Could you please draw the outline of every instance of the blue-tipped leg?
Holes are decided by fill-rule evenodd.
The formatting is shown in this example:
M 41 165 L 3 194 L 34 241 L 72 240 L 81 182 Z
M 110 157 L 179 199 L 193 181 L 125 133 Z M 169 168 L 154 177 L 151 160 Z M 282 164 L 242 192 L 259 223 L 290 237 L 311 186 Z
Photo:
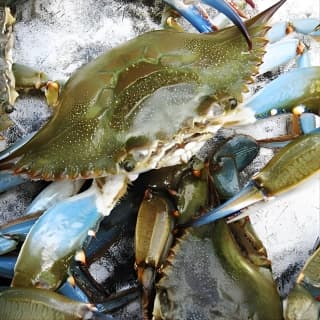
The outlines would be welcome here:
M 207 17 L 203 16 L 196 6 L 192 5 L 188 5 L 184 4 L 182 0 L 164 0 L 165 2 L 177 11 L 187 20 L 200 32 L 212 32 L 212 25 Z M 203 0 L 202 2 L 216 9 L 227 16 L 240 30 L 246 39 L 250 50 L 252 47 L 252 43 L 248 32 L 244 23 L 236 11 L 233 7 L 223 0 Z
M 179 3 L 179 1 L 173 0 L 166 0 L 164 1 L 168 4 L 182 15 L 187 21 L 191 23 L 191 25 L 195 27 L 199 32 L 203 33 L 212 32 L 213 30 L 213 26 L 209 19 L 203 16 L 203 15 L 196 6 L 192 5 L 187 5 Z
M 252 43 L 244 22 L 242 21 L 239 15 L 234 8 L 225 1 L 223 0 L 203 0 L 203 4 L 204 3 L 216 9 L 220 12 L 227 16 L 240 30 L 246 39 L 248 44 L 250 50 L 252 47 Z

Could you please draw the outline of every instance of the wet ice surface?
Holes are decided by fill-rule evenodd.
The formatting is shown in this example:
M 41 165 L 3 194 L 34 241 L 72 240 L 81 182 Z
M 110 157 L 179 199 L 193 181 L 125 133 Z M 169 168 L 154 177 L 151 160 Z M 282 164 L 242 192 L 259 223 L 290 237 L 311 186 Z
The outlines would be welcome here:
M 56 1 L 50 0 L 24 1 L 18 5 L 17 12 L 18 21 L 15 27 L 16 43 L 14 54 L 15 61 L 33 66 L 46 72 L 53 79 L 59 79 L 66 80 L 72 72 L 85 63 L 91 60 L 106 50 L 135 36 L 158 26 L 149 15 L 150 8 L 134 2 L 116 1 L 112 0 L 98 1 L 72 0 Z M 258 233 L 264 242 L 273 263 L 273 271 L 276 278 L 286 273 L 279 282 L 286 293 L 289 285 L 286 279 L 290 270 L 295 272 L 302 266 L 320 233 L 320 219 L 319 215 L 320 201 L 320 189 L 319 176 L 315 176 L 311 181 L 303 185 L 299 189 L 277 199 L 250 209 L 254 212 L 250 215 Z M 36 131 L 47 119 L 51 115 L 42 97 L 30 98 L 23 95 L 17 102 L 16 111 L 11 115 L 16 125 L 7 131 L 8 143 L 12 143 L 16 139 L 30 132 Z M 14 215 L 20 216 L 33 196 L 42 188 L 42 184 L 38 182 L 25 184 L 0 197 L 0 221 L 7 221 L 12 219 Z M 315 0 L 298 1 L 288 0 L 286 4 L 280 9 L 273 20 L 284 19 L 288 16 L 292 18 L 298 17 L 319 16 L 319 4 Z M 246 172 L 246 178 L 258 171 L 270 157 L 270 152 L 265 150 Z M 260 8 L 268 6 L 276 1 L 261 0 L 257 1 Z M 319 64 L 319 50 L 312 52 L 313 64 Z M 99 278 L 107 275 L 99 274 Z M 292 274 L 288 281 L 292 281 Z

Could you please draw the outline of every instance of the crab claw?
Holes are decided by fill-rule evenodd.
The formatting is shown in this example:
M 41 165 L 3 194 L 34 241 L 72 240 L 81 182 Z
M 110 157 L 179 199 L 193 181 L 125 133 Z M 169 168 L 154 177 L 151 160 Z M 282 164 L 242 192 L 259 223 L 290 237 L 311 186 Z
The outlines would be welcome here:
M 186 19 L 200 32 L 212 32 L 212 25 L 209 21 L 207 17 L 203 16 L 199 11 L 194 5 L 188 5 L 184 4 L 181 0 L 164 0 L 167 4 L 174 8 L 177 11 Z M 222 0 L 203 0 L 202 2 L 216 9 L 227 16 L 241 31 L 247 41 L 250 50 L 252 48 L 252 44 L 250 36 L 244 23 L 241 19 L 239 15 L 233 7 L 229 3 Z
M 237 212 L 242 209 L 246 207 L 264 199 L 265 195 L 262 190 L 256 187 L 254 183 L 250 182 L 247 186 L 236 195 L 229 200 L 220 206 L 210 211 L 206 214 L 195 220 L 185 225 L 195 227 L 196 227 L 211 223 L 219 219 L 228 217 L 232 214 Z
M 320 67 L 314 66 L 315 67 L 310 67 L 293 70 L 280 76 L 255 94 L 242 105 L 238 108 L 247 108 L 254 112 L 256 117 L 262 117 L 266 115 L 270 115 L 270 112 L 274 110 L 276 111 L 280 108 L 282 110 L 291 111 L 296 105 L 304 105 L 313 112 L 317 114 L 320 114 L 318 86 L 320 71 Z
M 283 148 L 259 173 L 255 175 L 246 187 L 236 195 L 220 206 L 210 211 L 196 220 L 190 222 L 183 226 L 201 226 L 229 216 L 250 205 L 267 198 L 273 197 L 292 188 L 320 170 L 320 129 L 316 129 L 309 134 L 300 137 L 296 139 Z M 245 212 L 229 220 L 228 222 L 233 222 L 247 215 Z

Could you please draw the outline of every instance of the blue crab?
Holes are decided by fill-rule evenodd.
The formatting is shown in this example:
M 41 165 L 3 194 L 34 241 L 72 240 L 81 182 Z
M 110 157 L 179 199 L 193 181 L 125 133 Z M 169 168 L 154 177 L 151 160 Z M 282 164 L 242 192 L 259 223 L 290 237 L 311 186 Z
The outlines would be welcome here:
M 222 124 L 235 124 L 243 119 L 237 117 L 242 114 L 251 116 L 247 120 L 254 120 L 253 113 L 241 107 L 233 111 L 235 104 L 241 100 L 241 91 L 245 89 L 245 84 L 256 71 L 256 67 L 260 62 L 264 40 L 259 39 L 267 29 L 258 25 L 259 18 L 264 22 L 265 18 L 261 15 L 246 23 L 253 40 L 253 50 L 249 51 L 245 40 L 238 37 L 239 33 L 235 28 L 220 31 L 215 35 L 191 35 L 170 31 L 157 31 L 140 37 L 116 49 L 84 67 L 71 77 L 63 90 L 57 105 L 57 112 L 46 126 L 29 142 L 12 153 L 7 151 L 2 154 L 3 159 L 2 168 L 11 169 L 17 173 L 26 174 L 36 179 L 55 179 L 104 178 L 96 181 L 91 190 L 94 204 L 104 191 L 113 192 L 109 198 L 110 204 L 102 208 L 99 201 L 98 211 L 107 215 L 118 200 L 125 192 L 127 182 L 136 178 L 136 175 L 148 170 L 187 161 Z M 207 70 L 214 71 L 208 63 L 215 60 L 207 50 L 205 45 L 210 37 L 222 41 L 234 34 L 232 45 L 240 45 L 235 52 L 228 52 L 218 72 L 213 75 L 208 75 Z M 177 123 L 164 129 L 157 124 L 167 117 L 151 105 L 155 103 L 156 107 L 168 92 L 171 96 L 161 103 L 161 107 L 171 112 L 173 106 L 187 107 L 188 112 L 181 117 L 179 110 L 175 115 Z M 247 63 L 234 66 L 234 73 L 241 71 L 242 77 L 230 75 L 231 82 L 222 84 L 221 78 L 229 76 L 230 69 L 225 69 L 225 62 L 234 57 Z M 116 63 L 106 72 L 99 72 L 105 58 L 108 63 Z M 158 112 L 158 117 L 148 127 L 144 127 L 146 120 L 150 120 L 151 115 Z M 124 62 L 118 57 L 129 58 L 132 63 L 119 70 L 118 62 L 122 67 Z M 156 44 L 162 39 L 160 53 L 155 52 L 156 45 L 150 47 L 149 42 Z M 85 129 L 84 139 L 78 144 L 81 126 Z M 94 85 L 88 76 L 91 74 L 100 80 Z M 176 41 L 169 44 L 165 40 L 169 37 L 175 37 Z M 133 60 L 124 49 L 132 49 Z M 312 79 L 317 76 L 317 70 L 312 68 Z M 191 44 L 200 45 L 200 50 L 191 48 Z M 58 135 L 54 135 L 57 123 L 59 124 Z M 126 114 L 122 107 L 133 109 Z M 74 90 L 81 93 L 75 96 L 70 93 Z M 106 182 L 110 182 L 109 187 L 100 187 Z M 112 69 L 118 71 L 115 76 L 111 74 Z M 213 56 L 220 56 L 217 49 Z M 104 109 L 106 100 L 109 108 Z M 79 159 L 79 154 L 83 154 L 83 159 Z M 41 280 L 36 283 L 41 284 L 46 282 Z M 182 93 L 185 99 L 179 100 Z M 91 144 L 92 138 L 97 144 Z M 224 116 L 229 110 L 229 116 Z M 81 153 L 84 148 L 87 153 Z M 139 58 L 135 60 L 135 53 Z M 73 162 L 74 158 L 80 161 Z M 176 89 L 178 94 L 173 94 Z M 190 127 L 184 126 L 191 123 Z

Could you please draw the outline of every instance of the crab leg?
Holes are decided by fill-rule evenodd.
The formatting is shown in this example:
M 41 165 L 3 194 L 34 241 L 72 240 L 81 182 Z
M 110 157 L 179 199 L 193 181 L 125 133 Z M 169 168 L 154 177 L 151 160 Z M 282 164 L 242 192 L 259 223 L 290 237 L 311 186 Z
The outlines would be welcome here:
M 288 63 L 292 59 L 299 57 L 305 52 L 305 46 L 297 39 L 288 39 L 272 44 L 268 45 L 266 49 L 266 53 L 263 59 L 263 62 L 261 66 L 259 66 L 259 73 L 262 74 L 268 71 L 270 71 L 283 64 Z
M 317 24 L 318 26 L 320 22 L 319 19 L 307 18 L 309 19 L 298 19 L 291 22 L 287 22 L 285 21 L 274 24 L 271 29 L 267 32 L 266 37 L 271 43 L 281 40 L 283 37 L 290 33 L 294 31 L 307 35 L 315 36 L 319 36 L 320 32 L 316 30 Z
M 81 249 L 85 241 L 89 235 L 93 236 L 96 229 L 104 215 L 109 215 L 111 208 L 116 204 L 112 201 L 117 201 L 124 193 L 123 187 L 124 181 L 119 175 L 115 179 L 111 178 L 102 186 L 98 185 L 104 181 L 95 181 L 90 188 L 86 191 L 63 201 L 46 211 L 32 228 L 27 237 L 21 249 L 15 270 L 15 275 L 12 282 L 12 286 L 36 286 L 51 289 L 57 288 L 63 281 L 66 277 L 68 267 L 72 257 Z M 82 253 L 79 259 L 83 261 L 85 258 Z M 48 252 L 55 252 L 53 256 Z
M 181 0 L 165 0 L 166 3 L 172 7 L 177 11 L 191 23 L 198 31 L 203 32 L 208 32 L 212 31 L 212 25 L 205 16 L 201 14 L 197 8 L 193 5 L 188 5 L 184 4 Z M 219 11 L 226 15 L 241 31 L 247 41 L 248 45 L 251 50 L 252 47 L 252 43 L 249 35 L 245 25 L 234 8 L 229 4 L 223 0 L 203 0 L 202 2 L 217 9 Z
M 94 186 L 82 194 L 73 197 L 62 202 L 47 211 L 38 221 L 33 227 L 31 231 L 28 235 L 20 252 L 18 260 L 15 269 L 15 275 L 12 282 L 12 286 L 20 286 L 25 287 L 34 285 L 48 289 L 57 288 L 66 276 L 68 262 L 71 258 L 82 245 L 86 239 L 90 230 L 95 228 L 102 216 L 98 211 L 96 207 L 96 199 Z M 55 252 L 54 257 L 48 256 L 47 252 Z M 41 256 L 41 262 L 36 263 Z
M 269 114 L 271 110 L 276 110 L 280 108 L 290 111 L 292 109 L 296 106 L 302 104 L 308 107 L 313 112 L 320 115 L 320 105 L 319 101 L 320 97 L 320 67 L 313 67 L 296 69 L 284 74 L 283 74 L 259 91 L 245 102 L 240 108 L 248 108 L 254 112 L 257 118 L 258 117 Z
M 57 293 L 42 289 L 28 288 L 11 288 L 0 292 L 0 298 L 1 318 L 8 320 L 16 320 L 25 319 L 27 314 L 29 319 L 37 320 L 48 319 L 46 320 L 55 319 L 75 320 L 78 319 L 113 319 L 113 317 L 109 315 L 105 315 L 97 312 L 96 308 L 89 304 L 81 303 L 67 298 Z
M 292 188 L 320 170 L 320 129 L 315 132 L 302 136 L 289 144 L 285 147 L 256 175 L 252 179 L 246 187 L 236 195 L 219 207 L 212 210 L 198 219 L 187 224 L 193 226 L 199 226 L 210 223 L 217 220 L 228 216 L 250 205 L 269 197 L 275 196 L 282 192 Z M 243 213 L 228 221 L 234 221 L 246 215 L 247 214 Z

